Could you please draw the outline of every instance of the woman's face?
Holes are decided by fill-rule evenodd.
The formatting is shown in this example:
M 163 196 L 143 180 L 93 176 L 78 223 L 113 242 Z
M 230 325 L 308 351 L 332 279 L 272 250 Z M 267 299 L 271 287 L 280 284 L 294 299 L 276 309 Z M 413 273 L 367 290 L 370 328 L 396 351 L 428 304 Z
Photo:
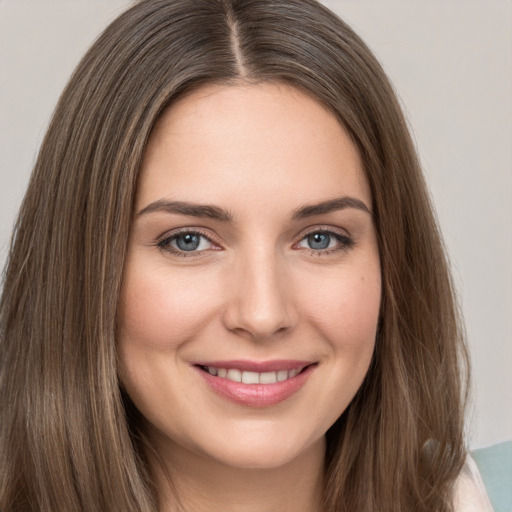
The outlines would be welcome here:
M 275 467 L 290 462 L 312 447 L 323 449 L 324 434 L 350 403 L 366 375 L 374 348 L 381 293 L 379 254 L 371 210 L 372 199 L 357 150 L 335 116 L 309 96 L 288 85 L 206 86 L 178 101 L 165 112 L 151 135 L 141 169 L 118 316 L 118 346 L 121 381 L 162 450 L 169 454 L 193 454 L 236 467 Z

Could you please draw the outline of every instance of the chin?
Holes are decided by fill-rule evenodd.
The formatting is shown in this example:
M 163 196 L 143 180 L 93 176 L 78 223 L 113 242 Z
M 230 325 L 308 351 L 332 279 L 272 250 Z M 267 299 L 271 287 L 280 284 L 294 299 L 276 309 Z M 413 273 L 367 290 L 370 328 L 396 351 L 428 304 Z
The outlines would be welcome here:
M 261 435 L 247 436 L 241 438 L 238 443 L 233 437 L 229 444 L 217 445 L 215 450 L 201 450 L 204 455 L 211 460 L 233 468 L 253 470 L 276 469 L 292 464 L 313 451 L 318 451 L 323 458 L 325 451 L 325 435 L 316 440 L 306 439 L 295 439 L 287 435 L 283 436 L 270 434 L 263 429 Z

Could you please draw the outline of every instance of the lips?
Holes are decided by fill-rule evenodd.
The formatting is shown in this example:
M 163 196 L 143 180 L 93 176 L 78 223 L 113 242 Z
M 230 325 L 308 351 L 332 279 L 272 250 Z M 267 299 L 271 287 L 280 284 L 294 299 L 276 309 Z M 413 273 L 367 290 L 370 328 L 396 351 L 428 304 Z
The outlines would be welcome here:
M 282 370 L 267 372 L 260 372 L 244 371 L 234 368 L 233 369 L 219 368 L 206 366 L 201 368 L 214 376 L 228 379 L 234 382 L 242 382 L 245 384 L 271 384 L 287 380 L 296 376 L 301 370 L 297 369 L 287 370 Z
M 307 361 L 277 360 L 264 362 L 244 361 L 220 361 L 195 363 L 194 367 L 212 390 L 224 397 L 238 404 L 259 407 L 273 405 L 283 401 L 290 397 L 301 389 L 316 366 L 315 362 Z

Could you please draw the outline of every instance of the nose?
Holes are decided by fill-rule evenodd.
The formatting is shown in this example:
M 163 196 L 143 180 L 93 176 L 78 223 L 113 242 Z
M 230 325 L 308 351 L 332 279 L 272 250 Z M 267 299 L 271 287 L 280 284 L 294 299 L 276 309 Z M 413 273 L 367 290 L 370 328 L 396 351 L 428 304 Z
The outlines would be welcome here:
M 231 275 L 231 290 L 227 290 L 228 301 L 224 313 L 224 322 L 227 329 L 255 340 L 266 340 L 290 330 L 297 324 L 298 316 L 294 301 L 292 284 L 287 275 L 285 264 L 274 253 L 268 254 L 261 251 L 260 254 L 253 254 L 237 261 Z

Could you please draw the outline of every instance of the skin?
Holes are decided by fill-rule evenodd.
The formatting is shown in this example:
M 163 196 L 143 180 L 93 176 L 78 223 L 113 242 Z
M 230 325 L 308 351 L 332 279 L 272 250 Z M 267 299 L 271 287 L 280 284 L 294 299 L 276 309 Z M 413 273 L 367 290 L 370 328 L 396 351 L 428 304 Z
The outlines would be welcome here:
M 374 348 L 381 294 L 379 254 L 371 210 L 372 198 L 356 148 L 334 115 L 311 97 L 287 85 L 266 83 L 257 85 L 211 86 L 199 89 L 176 102 L 161 117 L 150 138 L 140 175 L 119 310 L 118 348 L 122 383 L 144 418 L 145 426 L 157 456 L 149 454 L 163 511 L 171 511 L 177 495 L 186 511 L 318 511 L 325 446 L 325 432 L 345 410 L 360 386 L 369 367 Z M 196 361 L 235 360 L 264 361 L 288 358 L 316 363 L 304 385 L 296 393 L 278 404 L 258 408 L 236 403 L 214 392 L 193 365 Z M 183 201 L 222 208 L 233 217 L 230 221 L 161 210 L 161 201 Z M 343 197 L 357 199 L 359 205 L 292 219 L 299 208 Z M 198 250 L 177 254 L 176 230 L 200 231 L 204 235 Z M 319 250 L 307 235 L 331 231 L 328 248 Z M 171 474 L 174 487 L 167 482 Z

